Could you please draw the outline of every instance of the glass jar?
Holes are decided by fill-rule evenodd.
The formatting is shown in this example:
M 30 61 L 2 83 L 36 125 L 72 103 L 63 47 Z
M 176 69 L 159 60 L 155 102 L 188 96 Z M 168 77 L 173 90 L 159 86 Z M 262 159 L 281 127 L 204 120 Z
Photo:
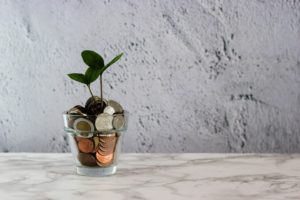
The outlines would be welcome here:
M 121 114 L 114 114 L 109 116 L 109 123 L 117 123 L 117 129 L 113 126 L 109 124 L 112 127 L 105 130 L 98 131 L 95 126 L 95 122 L 98 116 L 94 115 L 68 114 L 67 112 L 63 113 L 64 125 L 64 129 L 68 136 L 71 151 L 75 160 L 77 174 L 89 176 L 107 176 L 116 173 L 119 155 L 121 150 L 122 140 L 123 136 L 127 129 L 128 119 L 128 112 L 125 111 Z M 107 126 L 107 121 L 105 121 L 105 122 Z

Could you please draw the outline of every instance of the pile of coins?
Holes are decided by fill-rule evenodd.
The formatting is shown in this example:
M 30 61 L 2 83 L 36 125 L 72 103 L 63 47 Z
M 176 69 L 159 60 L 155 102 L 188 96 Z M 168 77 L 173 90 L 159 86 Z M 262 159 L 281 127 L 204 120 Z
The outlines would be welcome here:
M 81 164 L 87 166 L 95 166 L 97 165 L 103 167 L 109 166 L 113 161 L 115 149 L 116 147 L 118 137 L 116 133 L 111 133 L 113 134 L 98 135 L 100 136 L 94 136 L 91 138 L 75 137 L 79 152 L 77 156 L 78 159 Z
M 108 166 L 113 162 L 116 146 L 118 139 L 118 131 L 124 130 L 125 124 L 125 120 L 123 108 L 120 104 L 113 100 L 105 100 L 101 101 L 101 98 L 95 96 L 88 99 L 85 105 L 85 107 L 78 105 L 70 109 L 67 113 L 68 118 L 67 120 L 68 124 L 68 128 L 73 130 L 74 133 L 76 133 L 74 137 L 78 148 L 78 153 L 77 157 L 79 161 L 82 165 L 89 166 L 97 166 L 104 167 Z

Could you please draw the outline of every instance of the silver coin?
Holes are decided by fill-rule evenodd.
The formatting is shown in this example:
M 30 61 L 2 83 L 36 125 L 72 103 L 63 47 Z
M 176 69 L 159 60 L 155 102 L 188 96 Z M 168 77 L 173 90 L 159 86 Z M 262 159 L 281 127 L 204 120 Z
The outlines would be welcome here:
M 113 127 L 117 130 L 119 130 L 123 128 L 125 124 L 125 119 L 123 115 L 116 115 L 115 117 L 114 115 L 113 122 Z
M 85 107 L 84 107 L 80 105 L 77 105 L 73 107 L 76 108 L 81 111 L 81 113 L 85 114 L 86 112 Z
M 105 113 L 102 113 L 98 115 L 95 121 L 95 125 L 97 130 L 100 131 L 108 131 L 113 129 L 112 123 L 113 119 L 113 116 L 109 114 Z
M 88 135 L 89 133 L 94 131 L 94 126 L 92 122 L 87 119 L 83 118 L 79 118 L 74 121 L 74 130 L 85 135 L 86 134 Z
M 82 116 L 86 115 L 82 110 L 76 107 L 72 107 L 74 108 L 69 109 L 67 113 L 68 113 L 69 117 L 72 118 L 75 116 Z
M 87 115 L 80 109 L 76 106 L 68 110 L 67 114 L 68 126 L 70 128 L 74 128 L 74 121 L 78 118 L 85 116 Z
M 115 113 L 122 113 L 123 112 L 123 108 L 122 107 L 119 103 L 113 100 L 109 100 L 107 103 L 107 105 L 113 107 L 115 111 Z
M 106 106 L 103 112 L 108 114 L 112 115 L 116 112 L 114 108 L 111 106 Z

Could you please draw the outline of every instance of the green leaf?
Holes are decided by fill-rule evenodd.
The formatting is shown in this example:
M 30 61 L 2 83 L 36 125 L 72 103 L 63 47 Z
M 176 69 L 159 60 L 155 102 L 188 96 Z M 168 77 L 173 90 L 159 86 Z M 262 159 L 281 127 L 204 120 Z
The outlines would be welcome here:
M 102 57 L 97 53 L 93 51 L 89 50 L 83 50 L 81 54 L 82 58 L 85 63 L 86 64 L 90 67 L 95 68 L 93 69 L 100 68 L 104 67 L 104 61 Z
M 86 70 L 85 74 L 85 78 L 87 82 L 87 84 L 91 84 L 93 82 L 99 77 L 101 68 L 97 68 L 95 69 L 91 67 L 90 67 Z
M 109 62 L 105 67 L 101 68 L 101 70 L 100 74 L 102 75 L 105 70 L 120 59 L 123 55 L 123 53 L 122 53 L 118 55 Z
M 72 79 L 81 83 L 87 84 L 87 82 L 84 74 L 76 73 L 72 73 L 67 75 Z

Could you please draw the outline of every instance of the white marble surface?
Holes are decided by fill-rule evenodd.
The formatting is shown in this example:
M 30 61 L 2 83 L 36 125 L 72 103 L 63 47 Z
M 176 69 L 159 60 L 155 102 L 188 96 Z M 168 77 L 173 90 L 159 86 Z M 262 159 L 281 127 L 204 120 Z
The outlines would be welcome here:
M 169 199 L 174 200 L 179 199 L 232 200 L 241 199 L 245 200 L 252 199 L 268 199 L 272 200 L 283 199 L 300 199 L 300 155 L 286 155 L 216 154 L 122 154 L 117 174 L 109 177 L 85 177 L 76 175 L 71 154 L 46 154 L 10 153 L 8 154 L 0 154 L 0 200 L 17 199 L 28 199 L 32 200 L 43 199 L 61 199 L 65 200 L 100 199 L 110 200 L 119 199 Z

